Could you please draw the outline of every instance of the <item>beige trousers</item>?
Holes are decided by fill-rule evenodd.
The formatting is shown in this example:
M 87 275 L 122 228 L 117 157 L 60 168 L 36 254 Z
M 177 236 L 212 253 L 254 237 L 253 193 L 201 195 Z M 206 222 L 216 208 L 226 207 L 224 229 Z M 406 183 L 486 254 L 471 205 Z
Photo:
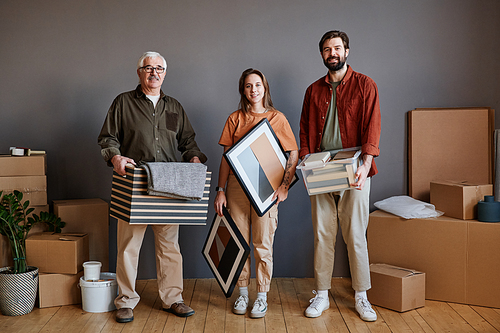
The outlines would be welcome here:
M 151 225 L 152 229 L 154 233 L 155 243 L 157 278 L 160 299 L 163 301 L 163 307 L 168 308 L 175 302 L 182 300 L 183 283 L 182 262 L 182 257 L 178 243 L 179 225 Z M 139 255 L 147 225 L 134 225 L 122 220 L 118 220 L 117 231 L 117 259 L 116 276 L 119 289 L 119 295 L 115 300 L 115 304 L 118 309 L 123 308 L 134 308 L 139 303 L 140 297 L 135 289 L 136 283 Z
M 228 179 L 226 192 L 227 196 L 227 209 L 246 241 L 250 244 L 250 238 L 251 236 L 254 249 L 254 256 L 256 263 L 256 270 L 257 292 L 269 292 L 270 286 L 273 270 L 273 245 L 275 232 L 277 228 L 277 220 L 278 210 L 276 204 L 261 217 L 258 216 L 236 178 L 233 174 L 230 174 Z M 240 287 L 245 287 L 249 285 L 251 273 L 251 260 L 249 256 L 245 263 L 237 284 Z
M 355 291 L 365 291 L 371 288 L 368 253 L 366 235 L 369 216 L 369 199 L 371 178 L 367 178 L 363 190 L 353 189 L 310 196 L 312 217 L 314 233 L 314 270 L 317 290 L 327 290 L 331 288 L 331 281 L 334 265 L 336 236 L 340 225 L 344 240 L 347 246 L 352 282 L 352 286 Z

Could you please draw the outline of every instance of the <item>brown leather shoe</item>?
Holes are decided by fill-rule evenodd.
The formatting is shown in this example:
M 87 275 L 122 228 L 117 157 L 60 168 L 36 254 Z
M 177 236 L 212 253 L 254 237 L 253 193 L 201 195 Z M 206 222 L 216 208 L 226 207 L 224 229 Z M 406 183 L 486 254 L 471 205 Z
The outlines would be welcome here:
M 164 311 L 175 314 L 176 316 L 183 317 L 188 317 L 194 314 L 195 312 L 193 309 L 186 305 L 181 301 L 180 302 L 174 303 L 169 307 L 171 308 L 163 308 Z
M 118 323 L 126 323 L 130 322 L 134 320 L 133 311 L 131 308 L 121 308 L 116 311 L 116 313 L 115 318 Z

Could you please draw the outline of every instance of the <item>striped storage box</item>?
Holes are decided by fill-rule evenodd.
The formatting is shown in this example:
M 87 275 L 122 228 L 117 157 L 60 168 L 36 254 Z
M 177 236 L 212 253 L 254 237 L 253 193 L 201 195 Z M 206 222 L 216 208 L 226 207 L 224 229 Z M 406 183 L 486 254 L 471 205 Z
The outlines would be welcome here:
M 137 168 L 127 165 L 126 170 L 126 177 L 121 176 L 114 172 L 113 175 L 112 190 L 110 208 L 110 215 L 115 218 L 123 220 L 133 224 L 175 224 L 198 225 L 205 225 L 207 217 L 211 176 L 211 172 L 207 172 L 204 194 L 201 201 L 176 199 L 166 197 L 147 195 L 147 176 L 146 171 L 142 168 Z

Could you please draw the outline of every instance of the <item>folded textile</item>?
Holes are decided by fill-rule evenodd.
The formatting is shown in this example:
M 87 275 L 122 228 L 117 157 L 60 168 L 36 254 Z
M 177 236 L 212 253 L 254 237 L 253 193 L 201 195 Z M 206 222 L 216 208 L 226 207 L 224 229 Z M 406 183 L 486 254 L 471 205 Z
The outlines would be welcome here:
M 394 196 L 374 203 L 375 207 L 393 214 L 407 219 L 420 218 L 427 218 L 438 217 L 444 214 L 443 212 L 436 210 L 434 205 L 424 202 L 420 201 L 408 196 Z
M 207 166 L 200 163 L 162 162 L 148 162 L 140 166 L 146 170 L 148 181 L 148 195 L 172 197 L 173 198 L 191 200 L 202 200 L 206 179 Z

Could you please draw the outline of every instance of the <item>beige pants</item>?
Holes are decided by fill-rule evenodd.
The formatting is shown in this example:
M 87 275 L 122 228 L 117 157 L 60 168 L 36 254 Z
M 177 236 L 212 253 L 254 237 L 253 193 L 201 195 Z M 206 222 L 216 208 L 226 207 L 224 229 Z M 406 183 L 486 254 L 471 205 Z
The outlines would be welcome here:
M 344 240 L 347 246 L 352 282 L 352 286 L 355 291 L 365 291 L 371 288 L 366 233 L 369 216 L 369 199 L 371 178 L 367 178 L 363 190 L 353 189 L 310 196 L 313 226 L 315 238 L 314 243 L 314 270 L 317 290 L 326 290 L 331 288 L 331 280 L 334 266 L 335 246 L 337 232 L 340 224 Z
M 178 241 L 179 225 L 151 225 L 152 229 L 154 233 L 155 243 L 157 278 L 160 299 L 161 299 L 165 308 L 169 308 L 172 303 L 182 300 L 183 283 L 182 264 L 182 258 Z M 118 220 L 117 231 L 117 260 L 116 275 L 119 288 L 119 295 L 115 300 L 115 304 L 118 309 L 123 308 L 134 308 L 139 303 L 140 297 L 135 289 L 140 248 L 141 248 L 147 225 L 134 225 L 122 220 Z
M 256 263 L 256 270 L 257 292 L 269 292 L 270 286 L 273 270 L 273 245 L 275 232 L 277 228 L 277 218 L 278 210 L 276 204 L 261 217 L 258 216 L 240 185 L 233 174 L 228 177 L 227 190 L 227 208 L 233 220 L 239 229 L 246 241 L 250 244 L 250 236 L 251 236 L 254 249 L 254 256 Z M 251 273 L 251 260 L 249 256 L 245 263 L 237 284 L 240 287 L 245 287 L 249 285 Z

